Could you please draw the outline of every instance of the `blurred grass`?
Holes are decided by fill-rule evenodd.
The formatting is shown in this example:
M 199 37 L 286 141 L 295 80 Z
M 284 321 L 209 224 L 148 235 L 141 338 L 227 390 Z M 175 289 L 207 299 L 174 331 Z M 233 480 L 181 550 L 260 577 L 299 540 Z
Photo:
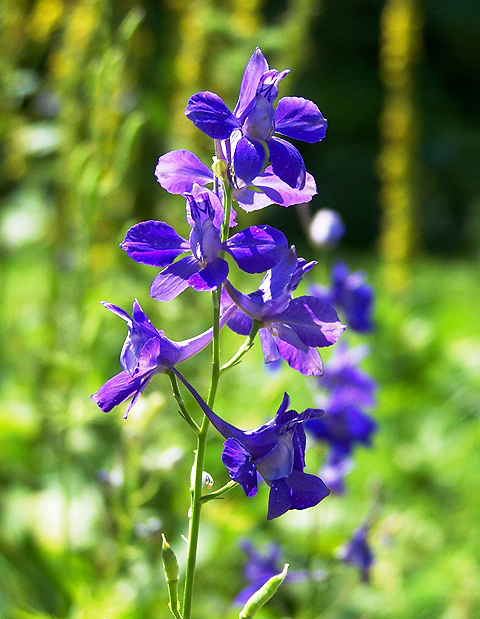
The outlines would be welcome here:
M 191 432 L 175 412 L 164 376 L 159 376 L 124 421 L 121 407 L 104 416 L 87 396 L 119 369 L 118 356 L 126 326 L 97 303 L 102 297 L 127 308 L 136 294 L 156 325 L 174 339 L 186 338 L 209 326 L 209 294 L 185 294 L 172 304 L 159 304 L 147 298 L 146 290 L 155 268 L 117 269 L 89 292 L 88 306 L 81 311 L 81 323 L 76 327 L 86 346 L 67 354 L 40 319 L 51 264 L 47 253 L 36 252 L 33 270 L 31 247 L 19 250 L 3 272 L 3 334 L 12 345 L 4 349 L 0 418 L 1 537 L 1 614 L 6 617 L 90 617 L 92 612 L 107 617 L 153 617 L 164 612 L 166 594 L 159 557 L 159 531 L 164 531 L 182 560 L 185 550 L 180 536 L 187 528 L 188 479 L 194 442 Z M 284 586 L 261 616 L 329 617 L 474 617 L 479 608 L 478 482 L 480 475 L 478 400 L 480 389 L 480 328 L 472 318 L 480 300 L 477 269 L 474 263 L 424 260 L 415 265 L 411 298 L 396 303 L 377 287 L 376 332 L 367 340 L 372 350 L 364 365 L 380 384 L 378 406 L 372 411 L 380 426 L 372 450 L 357 450 L 345 497 L 330 497 L 315 509 L 289 513 L 277 521 L 265 522 L 266 489 L 248 501 L 239 489 L 205 507 L 197 586 L 199 616 L 234 616 L 228 604 L 242 586 L 239 539 L 247 534 L 261 544 L 273 539 L 281 543 L 284 558 L 297 570 L 309 565 L 329 571 L 325 583 Z M 274 414 L 285 389 L 299 411 L 313 404 L 312 383 L 285 367 L 273 375 L 263 368 L 258 343 L 244 361 L 224 377 L 216 405 L 217 412 L 247 430 Z M 379 483 L 387 497 L 371 536 L 376 558 L 371 587 L 360 584 L 355 569 L 338 564 L 334 554 L 365 515 Z M 205 465 L 218 487 L 228 480 L 221 459 L 221 440 L 212 433 Z M 206 351 L 181 366 L 185 375 L 205 393 L 210 354 Z M 350 265 L 362 263 L 374 284 L 382 279 L 380 266 L 369 257 L 348 255 Z M 307 469 L 315 473 L 323 457 L 321 449 L 312 447 L 307 454 Z M 224 331 L 223 358 L 227 359 L 242 339 Z M 367 339 L 347 333 L 351 343 Z M 309 603 L 315 595 L 314 613 Z

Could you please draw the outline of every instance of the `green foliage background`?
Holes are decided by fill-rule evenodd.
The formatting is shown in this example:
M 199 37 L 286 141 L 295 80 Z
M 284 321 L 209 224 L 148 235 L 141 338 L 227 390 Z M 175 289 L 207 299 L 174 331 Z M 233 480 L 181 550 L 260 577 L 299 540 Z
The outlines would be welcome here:
M 238 489 L 204 509 L 195 612 L 196 617 L 236 617 L 230 603 L 243 585 L 240 538 L 248 534 L 259 546 L 276 540 L 292 569 L 325 569 L 323 582 L 284 585 L 258 617 L 470 619 L 480 614 L 479 463 L 480 327 L 476 316 L 480 301 L 478 266 L 479 210 L 479 14 L 474 0 L 426 0 L 419 5 L 421 45 L 412 66 L 416 140 L 412 147 L 415 210 L 404 213 L 414 234 L 400 264 L 402 288 L 389 286 L 392 256 L 385 250 L 384 177 L 379 161 L 387 138 L 380 122 L 389 87 L 379 61 L 384 3 L 377 0 L 322 2 L 189 1 L 3 0 L 0 4 L 0 288 L 0 616 L 9 619 L 167 617 L 166 592 L 159 552 L 161 531 L 184 561 L 189 478 L 194 440 L 173 405 L 165 377 L 159 376 L 125 422 L 119 409 L 105 416 L 88 398 L 117 368 L 126 326 L 99 306 L 102 298 L 129 309 L 135 296 L 158 327 L 179 341 L 209 327 L 209 297 L 188 291 L 169 304 L 158 304 L 147 297 L 153 269 L 131 262 L 117 246 L 129 225 L 154 216 L 185 231 L 183 199 L 164 192 L 152 176 L 158 156 L 172 148 L 191 148 L 209 162 L 211 144 L 182 116 L 188 95 L 209 88 L 234 104 L 244 65 L 257 44 L 275 68 L 292 67 L 281 92 L 313 98 L 330 121 L 327 137 L 320 145 L 300 145 L 320 191 L 310 207 L 339 209 L 347 224 L 346 239 L 337 253 L 353 270 L 364 269 L 376 291 L 376 332 L 368 337 L 346 334 L 352 344 L 367 341 L 372 351 L 364 366 L 380 384 L 378 405 L 373 412 L 380 426 L 373 450 L 357 450 L 345 497 L 330 497 L 315 509 L 291 513 L 267 524 L 265 487 L 250 501 Z M 285 368 L 273 375 L 265 371 L 257 344 L 242 364 L 226 375 L 217 400 L 216 411 L 244 429 L 256 426 L 274 413 L 285 389 L 299 411 L 313 404 L 313 384 Z M 355 569 L 337 562 L 336 551 L 364 517 L 380 489 L 384 500 L 370 538 L 376 557 L 370 586 L 360 584 Z M 328 260 L 305 241 L 296 210 L 273 207 L 252 216 L 239 214 L 240 226 L 262 221 L 281 227 L 303 256 L 320 260 L 317 279 L 325 284 Z M 203 394 L 207 387 L 209 352 L 183 364 L 183 372 Z M 220 459 L 221 441 L 212 431 L 206 465 L 218 488 L 228 479 Z M 240 345 L 236 335 L 224 332 L 222 355 L 225 360 Z M 307 451 L 308 470 L 316 473 L 324 457 L 320 448 Z

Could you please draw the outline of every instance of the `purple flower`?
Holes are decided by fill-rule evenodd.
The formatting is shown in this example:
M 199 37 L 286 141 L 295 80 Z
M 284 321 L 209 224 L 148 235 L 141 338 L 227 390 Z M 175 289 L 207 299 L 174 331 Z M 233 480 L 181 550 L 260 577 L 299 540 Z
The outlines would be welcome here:
M 300 413 L 289 409 L 290 397 L 285 393 L 282 403 L 278 410 L 274 419 L 254 430 L 245 432 L 223 420 L 210 409 L 204 407 L 204 411 L 214 426 L 226 439 L 222 459 L 229 472 L 231 478 L 242 486 L 247 497 L 253 497 L 257 492 L 257 472 L 270 487 L 269 501 L 267 519 L 269 520 L 280 516 L 290 509 L 304 509 L 315 505 L 328 495 L 329 491 L 321 479 L 313 475 L 304 473 L 306 437 L 301 424 L 308 419 L 320 416 L 324 412 L 317 409 L 307 409 Z
M 306 171 L 303 159 L 298 150 L 284 139 L 274 136 L 275 132 L 287 137 L 313 143 L 320 141 L 326 134 L 327 122 L 316 105 L 311 101 L 298 97 L 285 97 L 279 100 L 276 111 L 272 105 L 278 95 L 278 84 L 288 74 L 289 70 L 279 72 L 270 68 L 261 50 L 257 48 L 247 64 L 243 77 L 238 101 L 233 114 L 219 96 L 208 91 L 196 93 L 190 99 L 185 112 L 188 118 L 200 129 L 214 139 L 225 140 L 232 138 L 234 145 L 233 163 L 235 176 L 248 183 L 257 177 L 264 168 L 267 157 L 265 143 L 268 148 L 269 158 L 274 173 L 292 188 L 303 188 L 306 180 Z
M 367 540 L 368 529 L 366 525 L 363 525 L 357 528 L 348 544 L 341 549 L 340 556 L 341 560 L 345 562 L 357 566 L 359 569 L 362 582 L 369 582 L 370 578 L 370 568 L 374 561 L 374 557 Z
M 341 390 L 343 403 L 347 401 L 358 406 L 373 406 L 375 402 L 374 394 L 377 388 L 376 382 L 362 370 L 358 366 L 359 362 L 369 353 L 368 346 L 358 346 L 354 348 L 349 348 L 346 342 L 342 339 L 335 348 L 333 354 L 324 368 L 324 373 L 319 379 L 319 384 L 331 393 Z
M 346 265 L 342 263 L 337 263 L 333 268 L 331 273 L 332 283 L 330 290 L 324 288 L 319 286 L 312 286 L 310 290 L 311 294 L 331 304 L 337 309 L 341 310 L 345 314 L 345 319 L 349 327 L 358 332 L 368 332 L 373 330 L 372 316 L 373 292 L 372 287 L 365 283 L 365 276 L 360 272 L 350 273 Z
M 317 193 L 315 182 L 312 176 L 307 173 L 304 187 L 300 189 L 291 187 L 272 172 L 273 167 L 269 166 L 248 184 L 237 178 L 233 184 L 233 195 L 242 209 L 248 212 L 254 211 L 275 203 L 285 207 L 310 201 L 313 195 Z M 167 153 L 159 158 L 155 173 L 157 179 L 163 188 L 174 194 L 183 194 L 191 192 L 195 183 L 204 186 L 214 182 L 214 173 L 196 155 L 186 150 L 175 150 Z
M 317 347 L 329 346 L 338 340 L 346 327 L 340 322 L 334 309 L 327 303 L 311 296 L 302 296 L 292 300 L 292 295 L 303 277 L 316 263 L 308 263 L 302 258 L 298 259 L 292 246 L 290 253 L 266 274 L 258 290 L 248 295 L 243 294 L 234 288 L 227 279 L 222 303 L 227 307 L 232 299 L 238 307 L 228 322 L 228 326 L 237 333 L 245 335 L 249 334 L 255 321 L 261 325 L 259 332 L 266 364 L 284 358 L 290 366 L 305 375 L 322 375 L 323 365 Z
M 245 579 L 248 583 L 244 589 L 237 595 L 233 602 L 236 605 L 243 606 L 254 593 L 273 576 L 281 572 L 282 568 L 279 561 L 280 555 L 280 545 L 271 543 L 268 547 L 268 553 L 265 555 L 258 552 L 249 540 L 246 539 L 241 541 L 240 546 L 247 556 L 247 561 L 244 567 L 244 575 Z M 289 570 L 285 578 L 285 582 L 305 582 L 313 578 L 317 581 L 325 579 L 325 573 L 322 569 L 311 572 L 303 570 Z
M 189 286 L 197 290 L 212 290 L 219 286 L 227 277 L 229 270 L 228 264 L 222 256 L 225 251 L 232 256 L 240 268 L 249 273 L 256 273 L 264 271 L 272 267 L 287 253 L 288 247 L 287 239 L 282 232 L 270 226 L 252 226 L 234 235 L 224 242 L 221 241 L 220 232 L 223 216 L 223 208 L 217 196 L 208 189 L 195 186 L 191 193 L 187 193 L 187 219 L 192 228 L 188 241 L 177 234 L 173 228 L 164 222 L 151 220 L 137 224 L 130 228 L 121 246 L 135 261 L 159 267 L 166 266 L 153 281 L 150 293 L 153 298 L 160 301 L 168 301 L 176 297 Z M 191 255 L 175 261 L 178 256 L 188 251 Z
M 355 445 L 360 444 L 367 447 L 371 446 L 371 438 L 377 427 L 376 422 L 356 405 L 350 402 L 349 396 L 341 390 L 334 390 L 325 404 L 326 413 L 322 419 L 316 419 L 309 422 L 306 427 L 316 439 L 324 442 L 347 455 L 351 453 Z
M 128 413 L 155 373 L 163 373 L 171 369 L 174 365 L 191 357 L 200 351 L 212 340 L 214 330 L 210 329 L 196 337 L 180 342 L 176 342 L 165 337 L 164 332 L 156 329 L 135 299 L 133 306 L 132 317 L 122 309 L 113 304 L 102 302 L 105 307 L 125 320 L 128 326 L 128 334 L 121 352 L 120 359 L 123 371 L 107 381 L 92 397 L 104 412 L 108 412 L 133 395 L 132 400 L 124 416 L 126 418 Z M 227 316 L 223 316 L 222 327 Z

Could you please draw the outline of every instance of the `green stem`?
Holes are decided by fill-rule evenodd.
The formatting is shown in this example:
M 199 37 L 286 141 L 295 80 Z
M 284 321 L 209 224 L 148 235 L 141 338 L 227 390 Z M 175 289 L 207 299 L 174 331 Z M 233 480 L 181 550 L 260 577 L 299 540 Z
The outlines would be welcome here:
M 231 359 L 220 368 L 220 374 L 221 374 L 232 367 L 238 364 L 243 356 L 252 348 L 257 333 L 261 326 L 261 323 L 254 321 L 250 333 L 245 341 L 239 348 L 235 355 L 231 357 Z
M 233 488 L 239 484 L 232 480 L 219 489 L 211 493 L 201 496 L 201 502 L 204 503 L 214 499 L 218 499 L 223 497 L 223 495 Z
M 185 578 L 185 582 L 182 613 L 184 619 L 190 619 L 191 615 L 192 601 L 196 562 L 202 500 L 202 480 L 209 423 L 208 418 L 204 415 L 202 424 L 197 434 L 197 447 L 195 456 L 193 482 L 190 491 L 191 495 L 188 549 Z M 211 378 L 207 401 L 208 407 L 213 408 L 220 375 L 220 308 L 221 286 L 212 292 L 213 316 L 212 365 Z M 224 220 L 222 226 L 222 242 L 228 238 L 232 196 L 232 189 L 225 183 L 224 188 Z
M 197 435 L 201 429 L 198 425 L 190 415 L 185 405 L 180 393 L 178 386 L 177 379 L 175 375 L 172 371 L 167 371 L 167 374 L 171 382 L 173 394 L 175 398 L 180 409 L 179 413 L 182 417 L 190 426 L 195 432 Z

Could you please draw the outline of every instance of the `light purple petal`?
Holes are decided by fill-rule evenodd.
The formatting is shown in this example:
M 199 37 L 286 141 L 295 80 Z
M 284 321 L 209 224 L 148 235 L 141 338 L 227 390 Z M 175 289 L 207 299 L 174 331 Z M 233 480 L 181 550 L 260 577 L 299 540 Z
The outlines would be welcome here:
M 270 166 L 253 181 L 253 185 L 263 192 L 272 202 L 285 207 L 295 204 L 305 203 L 310 201 L 317 192 L 315 181 L 311 174 L 306 173 L 305 184 L 302 188 L 293 188 L 272 172 L 273 168 Z
M 331 493 L 322 480 L 316 476 L 296 470 L 293 470 L 286 480 L 291 489 L 291 509 L 305 509 L 316 505 L 327 496 Z
M 225 248 L 232 256 L 240 268 L 248 273 L 257 273 L 265 271 L 271 268 L 282 259 L 287 252 L 288 248 L 288 242 L 284 234 L 280 231 L 270 226 L 266 225 L 264 226 L 252 226 L 240 232 L 229 238 L 225 244 Z
M 309 346 L 319 347 L 329 346 L 337 340 L 346 328 L 339 320 L 336 312 L 332 306 L 316 297 L 303 296 L 292 300 L 289 305 L 288 308 L 274 318 L 274 322 L 281 322 L 293 329 L 303 343 Z
M 291 508 L 292 501 L 290 488 L 285 478 L 284 478 L 273 481 L 270 490 L 268 508 L 267 521 L 282 515 Z
M 202 269 L 191 276 L 188 280 L 188 284 L 193 288 L 198 291 L 212 290 L 218 287 L 222 283 L 223 283 L 228 275 L 229 268 L 228 263 L 224 260 L 219 258 L 209 263 Z
M 316 348 L 309 347 L 306 352 L 279 338 L 275 340 L 281 356 L 292 368 L 306 376 L 320 376 L 323 372 L 323 365 L 321 357 Z
M 194 184 L 204 185 L 213 182 L 214 176 L 212 170 L 202 163 L 200 159 L 194 154 L 187 150 L 173 150 L 160 157 L 155 170 L 155 176 L 162 187 L 172 194 L 183 194 L 186 192 L 191 192 Z
M 239 98 L 234 111 L 235 116 L 239 119 L 241 125 L 245 117 L 248 113 L 250 107 L 255 98 L 260 80 L 262 76 L 269 68 L 268 64 L 260 48 L 257 47 L 246 66 L 242 80 L 240 89 Z
M 196 127 L 214 139 L 227 139 L 231 134 L 234 129 L 240 126 L 238 121 L 220 97 L 214 93 L 207 91 L 197 93 L 190 98 L 185 112 L 186 116 L 194 123 Z
M 298 150 L 288 142 L 280 138 L 273 138 L 267 141 L 270 155 L 270 162 L 272 166 L 273 172 L 292 188 L 303 189 L 306 181 L 306 171 L 304 162 L 302 157 Z
M 161 267 L 171 264 L 179 254 L 189 250 L 189 245 L 187 241 L 178 235 L 174 228 L 164 222 L 159 221 L 149 220 L 150 221 L 141 222 L 131 227 L 128 231 L 124 240 L 120 245 L 133 260 L 145 264 Z
M 260 339 L 263 351 L 264 357 L 264 361 L 266 364 L 277 361 L 282 358 L 281 357 L 278 347 L 273 337 L 270 332 L 267 328 L 261 328 L 259 331 Z
M 191 192 L 187 192 L 193 197 L 199 208 L 205 211 L 208 210 L 201 203 L 208 203 L 209 207 L 214 211 L 213 223 L 216 228 L 220 229 L 222 225 L 224 217 L 224 208 L 218 196 L 211 189 L 198 185 L 194 185 Z M 186 205 L 187 211 L 187 222 L 194 228 L 195 222 L 191 212 L 188 196 Z M 234 226 L 236 221 L 231 219 L 230 226 Z
M 262 170 L 265 163 L 266 155 L 264 146 L 259 142 L 250 140 L 243 136 L 236 144 L 234 155 L 234 168 L 236 177 L 241 179 L 246 183 L 252 181 Z
M 278 103 L 276 111 L 276 117 L 275 128 L 276 132 L 291 138 L 301 140 L 310 143 L 315 143 L 323 139 L 326 135 L 327 121 L 322 115 L 316 104 L 309 100 L 299 97 L 283 97 Z
M 169 301 L 175 298 L 189 286 L 189 279 L 194 273 L 199 271 L 201 267 L 195 258 L 189 256 L 178 261 L 165 268 L 153 281 L 151 286 L 150 293 L 151 297 L 160 301 Z
M 231 478 L 242 486 L 247 497 L 252 497 L 256 495 L 257 491 L 257 474 L 255 466 L 248 452 L 236 438 L 228 438 L 224 444 L 224 449 L 222 455 L 222 460 L 229 472 Z

